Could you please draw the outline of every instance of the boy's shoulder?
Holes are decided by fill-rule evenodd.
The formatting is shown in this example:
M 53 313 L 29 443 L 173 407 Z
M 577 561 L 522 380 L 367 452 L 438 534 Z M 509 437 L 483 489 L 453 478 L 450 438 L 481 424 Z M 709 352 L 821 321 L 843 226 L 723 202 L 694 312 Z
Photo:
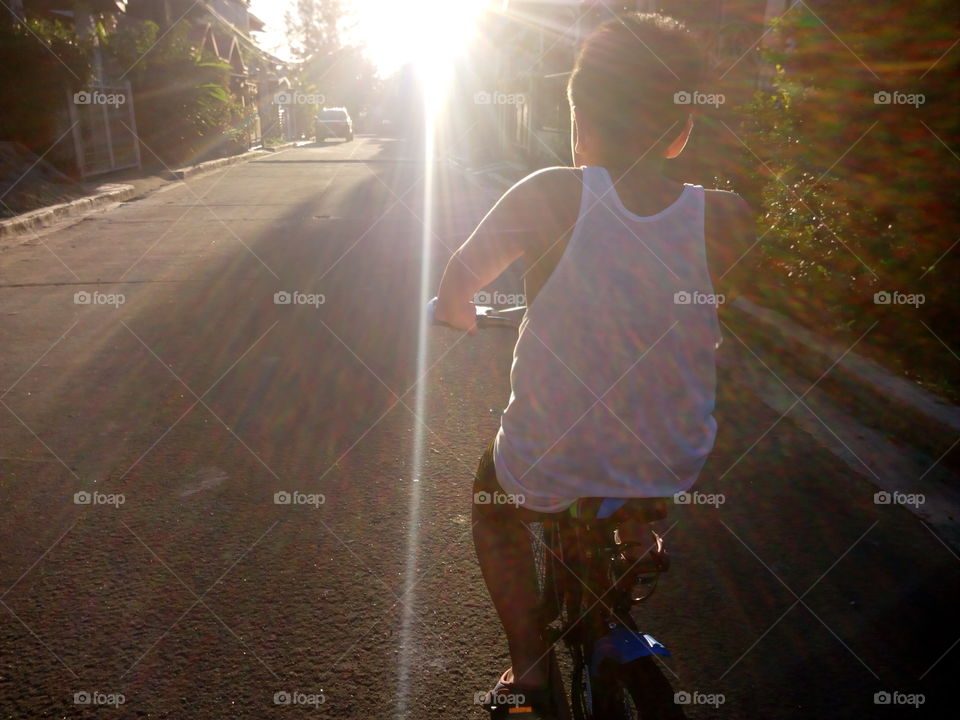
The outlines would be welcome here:
M 569 225 L 572 217 L 574 222 L 579 209 L 582 190 L 582 170 L 574 167 L 549 167 L 531 173 L 515 184 L 502 196 L 497 205 L 499 213 L 513 218 L 515 223 L 521 226 L 536 227 L 540 233 L 551 234 L 553 225 Z
M 556 166 L 540 169 L 531 173 L 519 181 L 506 194 L 517 194 L 535 199 L 555 200 L 559 197 L 566 199 L 573 194 L 579 197 L 582 190 L 583 173 L 581 168 L 571 167 Z

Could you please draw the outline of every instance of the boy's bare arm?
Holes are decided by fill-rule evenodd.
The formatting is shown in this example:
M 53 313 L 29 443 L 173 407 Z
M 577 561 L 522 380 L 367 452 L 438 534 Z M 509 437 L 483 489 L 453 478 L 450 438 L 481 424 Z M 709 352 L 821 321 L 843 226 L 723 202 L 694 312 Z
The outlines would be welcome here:
M 467 240 L 452 256 L 445 269 L 438 293 L 437 319 L 459 329 L 475 333 L 475 311 L 472 301 L 477 292 L 495 279 L 521 256 L 540 255 L 543 238 L 557 236 L 556 225 L 563 221 L 553 210 L 559 203 L 569 205 L 571 192 L 579 198 L 580 183 L 572 168 L 549 168 L 529 176 L 506 192 L 485 217 Z

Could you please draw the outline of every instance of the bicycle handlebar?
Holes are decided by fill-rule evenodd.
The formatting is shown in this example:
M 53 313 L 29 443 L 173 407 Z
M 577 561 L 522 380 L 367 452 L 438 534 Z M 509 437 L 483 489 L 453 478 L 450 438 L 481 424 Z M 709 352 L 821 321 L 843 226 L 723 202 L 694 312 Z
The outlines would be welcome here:
M 503 328 L 514 329 L 518 328 L 527 308 L 523 306 L 501 309 L 497 309 L 491 306 L 475 305 L 476 311 L 476 322 L 478 329 L 495 328 Z M 428 302 L 426 309 L 429 324 L 446 327 L 452 327 L 448 324 L 436 320 L 435 313 L 438 298 L 435 297 Z

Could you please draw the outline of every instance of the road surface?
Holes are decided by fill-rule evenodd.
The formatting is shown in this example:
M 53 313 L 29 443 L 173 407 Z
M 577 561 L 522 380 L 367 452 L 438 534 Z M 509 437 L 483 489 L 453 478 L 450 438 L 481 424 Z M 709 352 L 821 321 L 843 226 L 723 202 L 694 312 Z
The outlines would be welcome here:
M 398 140 L 358 136 L 357 141 L 299 147 L 182 182 L 0 252 L 0 490 L 0 717 L 241 718 L 287 717 L 455 719 L 484 717 L 474 700 L 509 663 L 470 542 L 471 479 L 479 455 L 494 433 L 508 392 L 509 334 L 497 331 L 469 339 L 437 330 L 428 336 L 427 374 L 417 377 L 417 339 L 421 265 L 429 258 L 434 287 L 445 259 L 489 207 L 491 196 L 473 178 L 444 163 L 435 164 L 432 236 L 423 248 L 425 162 Z M 719 441 L 698 490 L 723 497 L 723 505 L 679 505 L 663 526 L 674 563 L 651 602 L 641 609 L 641 625 L 673 649 L 665 669 L 691 718 L 844 718 L 941 716 L 951 711 L 960 659 L 960 557 L 905 506 L 874 504 L 874 488 L 791 418 L 772 411 L 730 372 L 720 372 Z M 416 434 L 423 436 L 423 468 L 412 467 Z M 875 704 L 875 693 L 887 692 L 894 703 Z M 924 705 L 903 705 L 919 692 Z

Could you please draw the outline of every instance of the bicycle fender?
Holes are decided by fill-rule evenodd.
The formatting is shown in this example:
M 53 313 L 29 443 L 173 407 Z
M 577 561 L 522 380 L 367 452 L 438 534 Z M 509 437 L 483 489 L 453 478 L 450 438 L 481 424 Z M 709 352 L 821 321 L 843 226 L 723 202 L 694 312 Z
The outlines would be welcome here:
M 669 650 L 662 644 L 650 635 L 643 633 L 635 633 L 619 625 L 595 643 L 591 664 L 591 673 L 596 674 L 602 661 L 610 659 L 620 664 L 625 664 L 642 657 L 653 655 L 670 656 Z

